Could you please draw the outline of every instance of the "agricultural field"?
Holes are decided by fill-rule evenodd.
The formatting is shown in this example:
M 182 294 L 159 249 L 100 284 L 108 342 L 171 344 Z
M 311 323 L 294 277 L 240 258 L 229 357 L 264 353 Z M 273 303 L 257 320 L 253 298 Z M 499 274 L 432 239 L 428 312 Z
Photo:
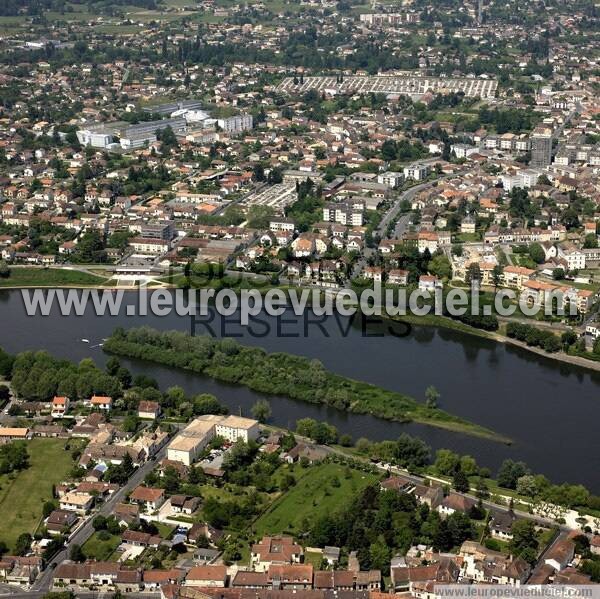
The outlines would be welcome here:
M 377 480 L 377 476 L 373 474 L 351 469 L 343 465 L 332 463 L 326 463 L 308 469 L 292 488 L 273 503 L 271 507 L 254 523 L 253 530 L 257 537 L 267 534 L 288 533 L 297 533 L 304 528 L 303 524 L 306 520 L 313 521 L 324 514 L 334 511 L 344 506 L 364 488 Z
M 19 535 L 25 532 L 33 533 L 41 523 L 43 503 L 52 499 L 52 487 L 66 478 L 73 465 L 70 452 L 65 450 L 66 441 L 55 439 L 33 439 L 27 443 L 30 464 L 29 468 L 15 474 L 0 476 L 0 512 L 2 516 L 0 520 L 0 539 L 12 547 Z

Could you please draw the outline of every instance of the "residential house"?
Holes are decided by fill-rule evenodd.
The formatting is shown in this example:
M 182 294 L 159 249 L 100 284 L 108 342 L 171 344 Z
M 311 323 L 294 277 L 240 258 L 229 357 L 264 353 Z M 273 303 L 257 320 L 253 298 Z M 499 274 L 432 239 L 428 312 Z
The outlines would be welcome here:
M 158 402 L 150 401 L 140 401 L 138 408 L 138 417 L 143 419 L 147 419 L 154 420 L 159 417 L 160 413 L 160 406 Z
M 227 567 L 224 565 L 204 565 L 192 567 L 186 576 L 184 586 L 207 587 L 214 587 L 225 588 L 227 581 Z
M 295 543 L 292 537 L 288 536 L 263 537 L 260 542 L 253 545 L 251 549 L 251 554 L 250 558 L 252 567 L 258 571 L 266 571 L 271 564 L 296 564 L 301 563 L 303 556 L 303 550 L 301 546 Z
M 97 396 L 93 395 L 90 400 L 90 404 L 92 408 L 105 411 L 110 411 L 112 408 L 113 401 L 111 397 L 105 396 Z
M 569 539 L 561 536 L 553 543 L 544 556 L 544 563 L 557 571 L 563 570 L 573 560 L 575 552 L 575 544 Z
M 136 503 L 142 507 L 143 507 L 146 512 L 154 512 L 165 502 L 165 494 L 163 489 L 155 488 L 151 488 L 140 485 L 132 492 L 129 498 L 132 503 Z
M 52 409 L 51 414 L 52 418 L 63 418 L 67 413 L 70 405 L 70 401 L 68 397 L 58 396 L 54 396 L 52 403 Z

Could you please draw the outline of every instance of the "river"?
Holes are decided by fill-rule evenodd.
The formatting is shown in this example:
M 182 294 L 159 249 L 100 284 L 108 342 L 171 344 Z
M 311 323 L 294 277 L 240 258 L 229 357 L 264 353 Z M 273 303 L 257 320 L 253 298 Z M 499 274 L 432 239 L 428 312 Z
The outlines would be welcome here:
M 529 353 L 525 350 L 451 330 L 416 326 L 405 336 L 389 334 L 386 325 L 350 321 L 346 318 L 329 318 L 324 324 L 305 324 L 305 320 L 288 314 L 278 328 L 275 317 L 261 316 L 261 323 L 253 323 L 253 330 L 260 338 L 235 322 L 235 316 L 228 320 L 217 316 L 209 324 L 196 326 L 199 334 L 210 328 L 216 336 L 236 336 L 241 343 L 262 346 L 268 351 L 284 351 L 319 359 L 325 367 L 337 373 L 392 389 L 422 400 L 427 386 L 434 385 L 441 394 L 439 407 L 510 437 L 515 442 L 509 446 L 413 423 L 400 424 L 279 397 L 270 397 L 274 424 L 292 427 L 298 418 L 308 416 L 327 421 L 356 438 L 364 436 L 374 440 L 395 439 L 402 431 L 419 436 L 435 449 L 443 447 L 474 456 L 480 464 L 495 470 L 504 458 L 522 459 L 536 472 L 543 473 L 555 482 L 583 483 L 594 492 L 600 493 L 600 374 Z M 97 316 L 88 309 L 85 315 L 64 317 L 55 308 L 49 316 L 28 317 L 19 291 L 0 291 L 0 346 L 13 353 L 29 349 L 46 349 L 55 355 L 77 361 L 90 356 L 100 365 L 107 360 L 99 344 L 118 326 L 129 327 L 145 324 L 159 329 L 190 330 L 190 318 L 173 314 L 166 316 L 126 316 L 126 305 L 135 302 L 135 294 L 127 294 L 119 316 Z M 234 412 L 250 415 L 250 408 L 261 395 L 245 388 L 227 385 L 205 377 L 138 361 L 122 360 L 134 374 L 145 373 L 155 377 L 163 388 L 179 384 L 189 393 L 212 392 Z

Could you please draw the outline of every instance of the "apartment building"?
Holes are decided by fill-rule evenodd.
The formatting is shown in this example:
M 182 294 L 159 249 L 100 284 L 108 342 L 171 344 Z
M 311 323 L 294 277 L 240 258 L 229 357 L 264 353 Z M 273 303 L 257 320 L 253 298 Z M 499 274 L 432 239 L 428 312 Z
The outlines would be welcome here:
M 345 202 L 341 203 L 329 203 L 324 206 L 323 211 L 323 220 L 327 222 L 336 222 L 343 225 L 354 226 L 362 226 L 364 221 L 363 216 L 364 205 L 353 202 Z

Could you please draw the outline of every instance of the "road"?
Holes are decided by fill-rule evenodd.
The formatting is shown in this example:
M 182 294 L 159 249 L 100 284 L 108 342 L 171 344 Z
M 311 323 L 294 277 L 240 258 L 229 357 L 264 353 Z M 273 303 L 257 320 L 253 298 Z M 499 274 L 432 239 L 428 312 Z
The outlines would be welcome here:
M 428 188 L 433 187 L 440 183 L 441 181 L 458 176 L 469 171 L 466 170 L 462 170 L 457 172 L 439 177 L 432 181 L 427 181 L 416 185 L 402 192 L 388 212 L 383 217 L 378 227 L 374 230 L 373 235 L 378 235 L 383 238 L 389 224 L 398 214 L 400 210 L 401 204 L 404 200 L 412 201 L 416 195 Z
M 53 558 L 52 562 L 37 579 L 29 591 L 10 590 L 0 586 L 0 596 L 6 595 L 12 598 L 35 599 L 42 596 L 50 590 L 55 568 L 52 564 L 58 564 L 69 558 L 70 550 L 74 544 L 83 545 L 90 537 L 94 531 L 92 524 L 94 517 L 100 514 L 108 517 L 113 511 L 116 504 L 122 501 L 125 495 L 138 486 L 164 456 L 167 450 L 166 444 L 156 455 L 153 459 L 148 461 L 135 472 L 124 486 L 113 494 L 108 501 L 102 504 L 99 510 L 91 515 L 80 529 L 75 532 L 66 544 L 64 549 Z M 374 466 L 383 472 L 401 476 L 413 483 L 419 485 L 428 484 L 432 481 L 442 483 L 434 478 L 417 476 L 395 466 L 389 467 L 373 463 L 366 458 L 358 456 L 352 456 L 355 460 L 370 464 Z M 513 510 L 516 516 L 528 519 L 544 527 L 558 527 L 562 533 L 568 533 L 571 529 L 564 525 L 558 526 L 554 520 L 534 515 L 518 510 Z M 485 508 L 501 512 L 508 512 L 508 507 L 485 500 L 481 502 Z M 316 445 L 330 454 L 348 457 L 347 453 L 339 449 L 322 445 Z M 102 593 L 86 593 L 77 595 L 91 599 L 102 596 Z M 461 493 L 453 491 L 457 494 L 477 502 L 478 498 L 470 493 Z M 154 596 L 152 594 L 141 593 L 132 595 L 141 599 Z M 315 445 L 308 439 L 296 434 L 297 439 Z
M 126 494 L 142 483 L 144 479 L 154 468 L 159 461 L 165 456 L 167 449 L 167 444 L 156 455 L 153 459 L 148 461 L 135 471 L 126 484 L 112 495 L 107 501 L 102 504 L 99 510 L 88 517 L 86 523 L 70 537 L 66 544 L 64 549 L 52 558 L 52 564 L 59 564 L 63 561 L 69 559 L 69 554 L 72 547 L 76 544 L 82 546 L 91 536 L 95 532 L 92 524 L 94 517 L 98 515 L 109 516 L 113 511 L 116 504 L 122 501 Z M 53 574 L 55 568 L 50 564 L 36 580 L 27 596 L 28 597 L 34 596 L 36 592 L 46 592 L 51 588 Z
M 11 386 L 10 381 L 0 379 L 0 385 L 3 385 L 9 388 L 9 400 L 0 412 L 0 422 L 7 420 L 12 420 L 12 417 L 8 416 L 8 413 L 15 400 L 16 399 Z
M 412 201 L 416 195 L 427 188 L 435 186 L 441 181 L 448 178 L 457 176 L 453 174 L 451 175 L 445 175 L 432 181 L 425 182 L 414 186 L 402 192 L 396 199 L 393 205 L 385 214 L 377 227 L 373 231 L 373 237 L 385 238 L 387 233 L 387 228 L 392 221 L 397 218 L 404 200 Z M 361 256 L 354 265 L 352 273 L 352 277 L 358 277 L 364 270 L 368 263 L 368 260 L 378 252 L 373 248 L 365 247 Z M 408 213 L 399 217 L 395 229 L 394 234 L 397 239 L 400 235 L 408 228 L 412 214 Z
M 427 485 L 432 481 L 447 484 L 446 482 L 430 477 L 423 477 L 411 474 L 406 470 L 393 466 L 387 467 L 374 464 L 368 459 L 352 455 L 353 459 L 371 464 L 383 472 L 400 476 L 415 484 L 422 485 Z M 513 513 L 517 516 L 521 518 L 529 519 L 542 526 L 551 528 L 556 527 L 565 533 L 571 530 L 568 526 L 563 525 L 559 525 L 552 519 L 530 514 L 514 508 Z M 510 511 L 507 506 L 498 504 L 487 500 L 482 500 L 482 503 L 485 508 L 504 513 Z M 341 450 L 327 446 L 319 446 L 328 453 L 348 457 L 348 454 Z M 453 490 L 453 493 L 475 501 L 479 501 L 478 497 L 470 493 L 463 493 Z

